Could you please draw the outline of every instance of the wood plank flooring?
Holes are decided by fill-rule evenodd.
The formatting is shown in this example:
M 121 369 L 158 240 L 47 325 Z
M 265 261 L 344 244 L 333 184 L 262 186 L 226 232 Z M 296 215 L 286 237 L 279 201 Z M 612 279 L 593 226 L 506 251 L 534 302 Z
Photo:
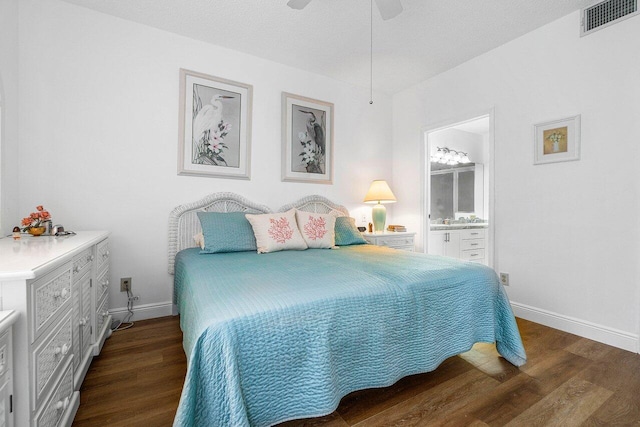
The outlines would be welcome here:
M 517 319 L 528 356 L 528 364 L 518 369 L 499 357 L 493 345 L 479 343 L 469 352 L 448 359 L 434 372 L 406 377 L 390 387 L 356 392 L 343 398 L 337 410 L 324 417 L 283 423 L 279 427 L 318 426 L 335 427 L 424 426 L 640 426 L 640 355 L 628 352 L 524 320 Z M 133 328 L 115 333 L 106 342 L 101 355 L 94 359 L 81 390 L 81 404 L 72 426 L 171 426 L 178 403 L 186 369 L 186 361 L 182 347 L 182 337 L 177 316 L 137 322 Z

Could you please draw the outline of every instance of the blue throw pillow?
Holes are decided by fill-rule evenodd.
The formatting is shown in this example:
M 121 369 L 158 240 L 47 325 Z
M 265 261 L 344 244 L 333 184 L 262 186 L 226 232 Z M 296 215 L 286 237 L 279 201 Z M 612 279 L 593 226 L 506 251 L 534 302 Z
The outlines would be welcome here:
M 355 224 L 355 219 L 350 217 L 336 217 L 335 230 L 335 246 L 341 246 L 366 244 L 367 242 L 357 228 Z
M 243 212 L 220 213 L 218 212 L 196 212 L 200 221 L 204 237 L 204 248 L 200 252 L 201 254 L 212 253 L 235 252 L 246 251 L 257 251 L 256 241 L 252 227 Z

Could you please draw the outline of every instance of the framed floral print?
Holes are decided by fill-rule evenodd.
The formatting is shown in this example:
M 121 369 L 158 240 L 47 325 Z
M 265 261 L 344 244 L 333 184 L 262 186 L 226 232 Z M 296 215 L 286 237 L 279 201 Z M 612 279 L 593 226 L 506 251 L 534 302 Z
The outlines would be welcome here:
M 335 106 L 331 103 L 282 92 L 282 180 L 287 181 L 332 184 L 333 170 L 333 111 Z
M 251 116 L 252 106 L 252 85 L 245 84 L 192 71 L 180 69 L 180 97 L 178 174 L 243 179 L 250 179 Z
M 579 160 L 580 154 L 580 114 L 572 117 L 557 120 L 534 125 L 535 150 L 534 155 L 534 164 L 539 164 L 568 161 Z

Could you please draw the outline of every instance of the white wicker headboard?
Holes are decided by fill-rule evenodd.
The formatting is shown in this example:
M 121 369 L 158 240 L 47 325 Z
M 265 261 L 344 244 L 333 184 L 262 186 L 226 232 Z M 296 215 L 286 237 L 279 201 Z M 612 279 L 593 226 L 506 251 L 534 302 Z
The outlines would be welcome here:
M 195 202 L 178 206 L 169 214 L 168 254 L 169 262 L 168 269 L 170 274 L 174 274 L 175 255 L 181 250 L 196 246 L 193 236 L 202 231 L 199 220 L 197 216 L 197 211 L 218 212 L 242 212 L 258 214 L 267 213 L 273 213 L 269 207 L 252 202 L 245 198 L 234 193 L 226 192 L 215 193 Z
M 284 212 L 294 208 L 302 211 L 316 213 L 331 213 L 337 216 L 349 216 L 349 211 L 343 206 L 337 204 L 322 196 L 316 195 L 312 195 L 301 199 L 293 203 L 282 206 L 277 212 Z

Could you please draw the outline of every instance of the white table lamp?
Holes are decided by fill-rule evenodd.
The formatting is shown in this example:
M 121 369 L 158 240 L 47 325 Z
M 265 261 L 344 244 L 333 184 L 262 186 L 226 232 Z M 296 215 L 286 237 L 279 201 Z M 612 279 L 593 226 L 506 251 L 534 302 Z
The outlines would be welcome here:
M 396 202 L 395 196 L 385 180 L 374 180 L 372 183 L 364 199 L 364 203 L 373 203 L 377 204 L 372 209 L 372 219 L 374 226 L 374 232 L 383 232 L 384 230 L 386 219 L 386 209 L 382 203 L 391 203 Z

